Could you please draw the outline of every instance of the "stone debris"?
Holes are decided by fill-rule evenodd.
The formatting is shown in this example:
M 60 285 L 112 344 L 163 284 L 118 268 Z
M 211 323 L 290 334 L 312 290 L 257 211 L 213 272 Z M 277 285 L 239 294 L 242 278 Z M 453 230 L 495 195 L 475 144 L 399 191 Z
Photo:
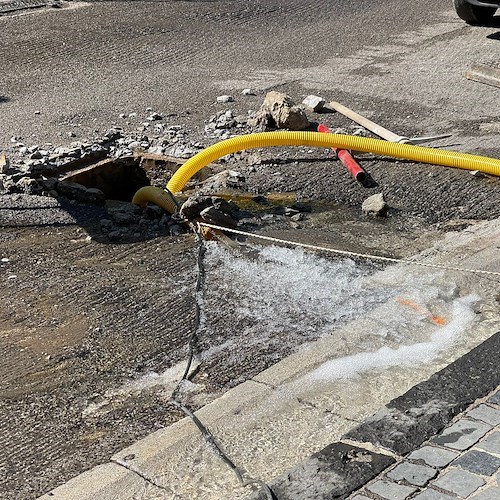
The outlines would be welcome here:
M 221 192 L 233 189 L 244 190 L 246 179 L 241 173 L 233 170 L 225 170 L 210 177 L 202 182 L 199 192 L 205 194 Z
M 244 95 L 256 95 L 252 90 L 251 88 L 246 88 L 242 90 L 241 94 Z
M 9 169 L 9 161 L 7 157 L 6 156 L 5 152 L 2 152 L 0 155 L 0 174 L 6 174 Z
M 362 206 L 362 210 L 365 214 L 370 215 L 382 217 L 386 217 L 388 213 L 389 207 L 385 200 L 383 193 L 379 193 L 369 197 L 363 202 Z
M 312 111 L 317 112 L 321 111 L 326 103 L 326 101 L 322 98 L 318 96 L 312 95 L 308 95 L 303 101 L 302 103 L 304 106 Z
M 55 188 L 58 193 L 71 199 L 85 203 L 95 204 L 103 206 L 105 203 L 105 198 L 104 194 L 101 190 L 94 188 L 87 188 L 83 185 L 78 183 L 67 181 L 62 181 L 57 183 Z
M 222 96 L 218 96 L 216 99 L 218 103 L 225 103 L 234 102 L 234 97 L 230 95 L 220 95 Z
M 267 93 L 263 103 L 260 109 L 253 118 L 248 121 L 250 126 L 263 130 L 274 128 L 296 130 L 305 130 L 309 125 L 309 121 L 303 109 L 295 104 L 291 98 L 287 95 L 276 91 L 272 91 Z
M 477 178 L 486 178 L 487 176 L 486 174 L 478 170 L 474 170 L 469 172 L 471 175 Z
M 237 219 L 240 218 L 240 208 L 234 203 L 217 197 L 213 197 L 196 194 L 188 198 L 181 207 L 179 213 L 181 218 L 192 221 L 200 218 L 207 222 L 223 225 L 229 227 L 235 227 L 237 223 Z

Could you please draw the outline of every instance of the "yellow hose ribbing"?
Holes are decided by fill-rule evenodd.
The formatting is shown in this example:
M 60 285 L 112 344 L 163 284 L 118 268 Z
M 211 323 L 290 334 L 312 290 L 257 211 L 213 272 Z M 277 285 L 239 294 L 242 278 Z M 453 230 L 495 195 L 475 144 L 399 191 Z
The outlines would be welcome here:
M 362 137 L 337 134 L 328 134 L 316 132 L 300 132 L 281 131 L 257 133 L 234 137 L 215 144 L 203 150 L 185 162 L 175 173 L 167 184 L 167 189 L 173 193 L 181 191 L 190 178 L 203 167 L 222 157 L 235 152 L 248 149 L 278 146 L 298 146 L 345 149 L 366 152 L 424 163 L 479 171 L 500 177 L 500 160 L 481 156 L 408 144 L 393 143 L 382 140 Z M 175 211 L 175 206 L 168 196 L 161 198 L 157 192 L 158 188 L 142 188 L 134 197 L 134 201 L 139 194 L 141 199 L 150 194 L 157 198 L 163 203 L 162 207 L 171 212 Z M 158 204 L 155 198 L 147 201 L 151 201 Z M 141 194 L 142 189 L 146 191 Z
M 176 206 L 169 193 L 158 187 L 150 186 L 146 186 L 139 189 L 135 194 L 133 198 L 132 203 L 141 207 L 145 208 L 148 202 L 153 203 L 162 208 L 171 214 L 175 213 L 177 207 Z

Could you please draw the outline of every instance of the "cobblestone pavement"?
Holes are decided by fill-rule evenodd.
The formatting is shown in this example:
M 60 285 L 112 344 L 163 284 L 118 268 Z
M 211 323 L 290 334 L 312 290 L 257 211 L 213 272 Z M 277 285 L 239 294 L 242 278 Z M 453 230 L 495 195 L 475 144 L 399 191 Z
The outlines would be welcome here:
M 439 434 L 433 437 L 403 459 L 389 468 L 349 498 L 353 500 L 380 499 L 393 500 L 413 499 L 432 500 L 458 498 L 473 498 L 479 500 L 500 500 L 500 392 L 498 388 L 494 393 L 475 402 L 468 410 L 457 417 Z

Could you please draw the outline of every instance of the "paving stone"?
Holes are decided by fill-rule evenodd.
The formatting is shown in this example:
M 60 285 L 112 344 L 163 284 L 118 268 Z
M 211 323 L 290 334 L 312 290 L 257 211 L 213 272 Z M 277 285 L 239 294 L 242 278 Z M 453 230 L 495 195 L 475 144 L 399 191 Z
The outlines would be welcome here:
M 411 453 L 407 458 L 414 460 L 422 460 L 428 465 L 435 467 L 442 468 L 449 464 L 453 460 L 460 454 L 454 451 L 444 449 L 433 446 L 426 445 L 419 449 Z
M 387 477 L 395 481 L 400 481 L 404 480 L 413 485 L 418 486 L 424 486 L 437 475 L 437 471 L 431 467 L 404 462 L 387 473 Z
M 361 448 L 337 442 L 329 445 L 275 479 L 270 485 L 277 498 L 291 500 L 345 498 L 375 478 L 395 462 L 393 458 L 388 456 L 371 452 Z M 268 500 L 268 494 L 262 489 L 248 497 L 248 500 Z
M 482 491 L 472 497 L 471 498 L 475 500 L 498 500 L 500 497 L 500 487 L 491 487 L 484 490 Z
M 471 472 L 487 476 L 491 476 L 499 470 L 500 466 L 500 458 L 494 456 L 488 453 L 476 450 L 471 450 L 456 460 L 452 465 L 457 465 Z
M 500 455 L 500 431 L 496 431 L 486 437 L 482 440 L 478 442 L 476 446 L 481 449 L 486 451 Z
M 456 469 L 452 469 L 433 482 L 432 485 L 441 488 L 446 491 L 454 493 L 462 497 L 466 497 L 474 493 L 477 489 L 485 484 L 484 480 L 475 474 L 462 470 Z
M 371 492 L 378 495 L 383 498 L 389 500 L 403 500 L 418 490 L 415 488 L 401 485 L 391 482 L 383 480 L 378 480 L 366 488 Z
M 492 396 L 488 399 L 488 402 L 495 404 L 496 404 L 500 405 L 500 391 L 498 391 Z
M 491 407 L 485 404 L 481 404 L 476 408 L 470 411 L 465 415 L 485 422 L 491 425 L 500 425 L 500 410 Z
M 447 428 L 438 436 L 432 439 L 434 443 L 458 450 L 464 450 L 472 446 L 492 428 L 487 424 L 466 419 L 461 419 L 451 426 Z
M 413 498 L 421 500 L 444 500 L 456 498 L 438 491 L 430 488 L 427 488 Z

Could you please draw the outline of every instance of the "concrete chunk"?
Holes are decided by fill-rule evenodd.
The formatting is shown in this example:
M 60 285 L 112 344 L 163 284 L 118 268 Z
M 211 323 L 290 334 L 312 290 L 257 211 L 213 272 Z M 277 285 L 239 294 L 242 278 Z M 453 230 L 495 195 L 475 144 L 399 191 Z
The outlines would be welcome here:
M 302 104 L 312 111 L 317 112 L 323 109 L 324 106 L 326 102 L 324 99 L 318 96 L 313 95 L 309 95 L 303 100 Z

